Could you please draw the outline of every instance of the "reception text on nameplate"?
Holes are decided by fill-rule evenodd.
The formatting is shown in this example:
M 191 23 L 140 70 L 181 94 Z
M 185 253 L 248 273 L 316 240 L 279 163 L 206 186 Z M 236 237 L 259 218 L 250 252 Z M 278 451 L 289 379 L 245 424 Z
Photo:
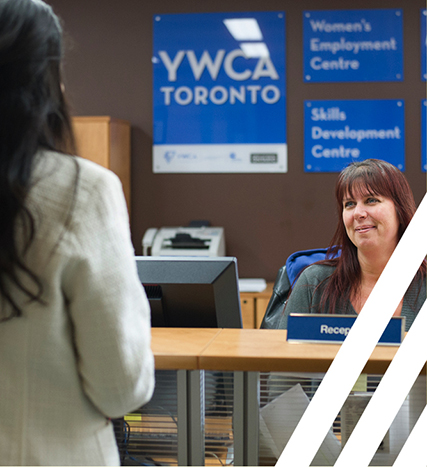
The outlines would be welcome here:
M 348 100 L 308 101 L 304 102 L 304 167 L 306 172 L 339 172 L 351 162 L 364 160 L 370 158 L 381 159 L 391 163 L 401 170 L 405 170 L 404 111 L 404 100 L 384 99 L 386 100 Z
M 291 342 L 308 342 L 339 343 L 343 342 L 349 332 L 357 317 L 352 315 L 309 314 L 290 314 L 288 318 L 287 331 L 287 340 Z M 403 338 L 405 327 L 405 317 L 394 317 L 390 321 L 379 341 L 379 344 L 386 345 L 397 345 L 401 343 Z
M 403 46 L 402 9 L 373 9 L 371 10 L 331 10 L 307 11 L 303 12 L 304 72 L 304 82 L 320 82 L 399 81 L 403 80 Z

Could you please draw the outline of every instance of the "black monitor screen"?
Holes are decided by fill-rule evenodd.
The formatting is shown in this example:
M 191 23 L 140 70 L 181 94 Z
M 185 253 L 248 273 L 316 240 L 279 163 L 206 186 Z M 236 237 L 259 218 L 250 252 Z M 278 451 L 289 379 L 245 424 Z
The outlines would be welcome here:
M 136 260 L 139 277 L 145 289 L 150 302 L 152 322 L 152 327 L 202 327 L 241 328 L 242 326 L 238 285 L 237 263 L 236 258 L 226 257 L 184 257 L 138 256 Z

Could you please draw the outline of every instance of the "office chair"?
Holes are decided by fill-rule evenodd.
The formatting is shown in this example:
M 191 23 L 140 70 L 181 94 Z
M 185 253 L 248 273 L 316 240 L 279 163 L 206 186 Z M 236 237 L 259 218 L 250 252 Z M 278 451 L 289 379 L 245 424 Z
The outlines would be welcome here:
M 268 304 L 260 329 L 277 329 L 278 322 L 282 314 L 286 302 L 292 287 L 295 281 L 302 270 L 313 263 L 322 260 L 326 259 L 327 248 L 316 249 L 299 251 L 294 253 L 289 256 L 284 266 L 279 269 L 273 288 L 273 292 Z

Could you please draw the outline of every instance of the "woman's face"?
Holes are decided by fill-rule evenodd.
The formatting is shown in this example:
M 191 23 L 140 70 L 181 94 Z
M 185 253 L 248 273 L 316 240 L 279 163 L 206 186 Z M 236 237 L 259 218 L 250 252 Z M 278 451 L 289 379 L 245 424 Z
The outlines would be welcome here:
M 354 245 L 361 251 L 368 251 L 373 249 L 377 252 L 383 251 L 391 254 L 398 242 L 399 221 L 395 207 L 394 202 L 389 198 L 377 195 L 371 195 L 367 191 L 359 190 L 351 198 L 348 193 L 343 201 L 343 208 L 342 215 L 347 234 Z

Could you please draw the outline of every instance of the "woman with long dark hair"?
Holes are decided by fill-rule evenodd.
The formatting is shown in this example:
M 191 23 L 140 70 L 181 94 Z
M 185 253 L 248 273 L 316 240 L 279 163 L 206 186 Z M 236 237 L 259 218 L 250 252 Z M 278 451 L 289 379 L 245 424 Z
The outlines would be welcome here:
M 287 318 L 290 313 L 331 313 L 356 315 L 360 312 L 415 212 L 416 207 L 413 195 L 405 176 L 393 165 L 381 160 L 369 159 L 364 161 L 352 163 L 340 173 L 336 185 L 335 194 L 339 221 L 328 251 L 327 259 L 310 266 L 303 271 L 297 281 L 286 305 L 284 314 L 279 323 L 279 328 L 286 328 Z M 394 315 L 406 317 L 406 330 L 411 326 L 426 297 L 426 265 L 424 260 Z M 340 249 L 340 256 L 335 257 Z
M 151 397 L 154 383 L 152 354 L 150 348 L 149 305 L 137 275 L 126 207 L 120 182 L 114 174 L 86 160 L 65 154 L 73 148 L 73 136 L 61 79 L 62 35 L 60 23 L 50 7 L 40 0 L 0 0 L 0 465 L 119 465 L 119 458 L 111 421 L 142 405 Z

